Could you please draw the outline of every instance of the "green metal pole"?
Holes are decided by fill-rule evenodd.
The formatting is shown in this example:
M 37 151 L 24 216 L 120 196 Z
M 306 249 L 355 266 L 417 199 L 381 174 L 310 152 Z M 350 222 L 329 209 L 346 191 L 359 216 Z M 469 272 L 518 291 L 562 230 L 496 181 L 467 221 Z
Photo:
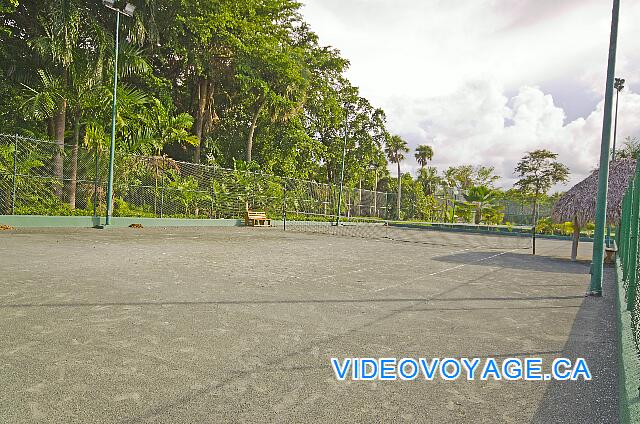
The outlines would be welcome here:
M 11 215 L 15 215 L 16 194 L 17 192 L 17 170 L 18 148 L 18 135 L 16 134 L 14 138 L 14 143 L 13 166 L 13 171 L 12 194 Z
M 627 280 L 627 272 L 628 248 L 629 241 L 630 237 L 629 230 L 630 227 L 629 222 L 629 208 L 630 202 L 629 202 L 631 195 L 631 190 L 627 189 L 627 191 L 623 200 L 621 222 L 621 232 L 620 255 L 623 271 L 623 280 Z M 631 180 L 630 187 L 635 183 Z
M 165 159 L 163 155 L 162 164 L 161 187 L 161 192 L 160 213 L 160 218 L 163 218 L 164 200 L 165 179 Z
M 625 282 L 628 281 L 628 271 L 630 270 L 629 266 L 631 245 L 631 225 L 632 211 L 634 196 L 634 188 L 635 182 L 631 181 L 627 191 L 625 211 L 626 210 L 624 222 L 625 228 L 625 247 L 622 260 L 623 266 L 623 279 Z
M 282 213 L 283 227 L 283 231 L 286 231 L 286 217 L 287 219 L 286 212 L 286 202 L 287 192 L 286 181 L 284 181 L 283 186 L 283 196 Z
M 640 188 L 638 168 L 636 166 L 636 175 L 633 190 L 633 199 L 631 207 L 631 232 L 629 254 L 627 301 L 627 310 L 632 311 L 635 305 L 637 281 L 637 264 L 638 242 L 640 203 L 638 200 L 640 197 Z
M 105 224 L 109 226 L 113 207 L 113 176 L 114 166 L 115 144 L 116 122 L 117 100 L 118 67 L 119 41 L 120 12 L 116 12 L 116 25 L 115 48 L 114 78 L 113 93 L 112 118 L 112 129 L 110 147 L 107 193 L 107 202 L 106 219 Z
M 620 0 L 614 0 L 613 3 L 609 55 L 605 99 L 605 103 L 600 158 L 600 164 L 598 180 L 598 190 L 596 212 L 596 218 L 593 248 L 591 281 L 588 295 L 600 296 L 602 292 L 604 249 L 604 241 L 606 218 L 609 165 L 609 156 L 611 137 L 613 92 L 616 60 L 617 43 Z
M 619 97 L 619 90 L 615 86 L 616 92 L 615 112 L 614 123 L 613 146 L 611 156 L 611 162 L 615 162 L 616 152 L 617 128 L 618 115 Z M 607 223 L 607 228 L 606 241 L 607 247 L 612 247 L 611 231 L 611 227 L 610 223 Z
M 452 202 L 452 210 L 451 219 L 451 223 L 453 223 L 455 222 L 455 218 L 456 208 L 455 197 L 454 200 Z
M 618 114 L 619 100 L 619 95 L 620 91 L 617 87 L 616 90 L 616 104 L 615 108 L 614 129 L 613 142 L 612 157 L 612 161 L 615 161 L 616 151 L 617 129 Z
M 336 225 L 339 225 L 341 214 L 341 207 L 343 191 L 343 184 L 345 164 L 346 152 L 348 132 L 348 112 L 345 108 L 345 124 L 344 139 L 342 159 L 341 172 L 340 184 L 339 191 L 338 208 L 337 212 Z
M 97 191 L 98 185 L 99 163 L 99 153 L 98 144 L 96 144 L 95 159 L 94 191 L 93 200 L 93 218 L 97 217 L 97 205 L 98 197 Z
M 533 217 L 532 236 L 532 253 L 535 257 L 536 253 L 536 229 L 538 217 L 537 216 L 537 193 L 535 198 L 533 208 L 534 208 L 533 213 Z

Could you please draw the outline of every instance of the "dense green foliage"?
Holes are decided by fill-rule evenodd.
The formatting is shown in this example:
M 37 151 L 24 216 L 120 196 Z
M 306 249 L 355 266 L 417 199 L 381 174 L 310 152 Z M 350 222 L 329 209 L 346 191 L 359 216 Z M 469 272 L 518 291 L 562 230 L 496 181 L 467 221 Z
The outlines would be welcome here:
M 339 183 L 344 153 L 344 184 L 351 194 L 360 189 L 393 193 L 385 196 L 384 217 L 401 219 L 500 224 L 515 217 L 510 204 L 527 205 L 532 201 L 527 187 L 504 193 L 494 187 L 499 178 L 491 167 L 455 166 L 440 172 L 429 164 L 437 152 L 429 145 L 419 145 L 413 154 L 420 167 L 416 178 L 400 169 L 410 150 L 405 140 L 387 132 L 385 112 L 364 99 L 345 76 L 349 63 L 338 50 L 322 44 L 301 16 L 301 3 L 292 0 L 131 0 L 137 8 L 132 18 L 121 14 L 118 72 L 116 130 L 116 155 L 121 161 L 115 183 L 114 214 L 157 217 L 160 203 L 168 202 L 175 216 L 236 216 L 216 204 L 224 193 L 266 191 L 269 197 L 284 202 L 282 186 L 253 187 L 257 182 L 246 180 L 246 175 L 268 174 L 279 177 L 333 184 Z M 0 132 L 53 141 L 54 148 L 44 151 L 34 146 L 19 149 L 17 178 L 13 178 L 13 148 L 11 141 L 0 143 L 0 209 L 5 212 L 15 206 L 11 196 L 14 182 L 23 198 L 15 213 L 64 214 L 87 214 L 104 203 L 104 186 L 91 181 L 96 177 L 93 158 L 100 157 L 102 171 L 110 140 L 115 56 L 116 13 L 97 0 L 1 0 L 0 7 Z M 207 180 L 199 172 L 145 166 L 133 157 L 162 156 L 166 159 L 231 169 L 230 177 Z M 47 180 L 25 179 L 25 174 L 49 175 Z M 374 194 L 373 209 L 380 208 L 381 195 Z M 546 198 L 546 190 L 533 197 L 539 202 Z M 362 214 L 361 205 L 348 213 Z M 116 1 L 115 8 L 124 8 L 124 2 Z M 324 206 L 321 213 L 336 214 Z
M 385 164 L 382 148 L 387 137 L 384 112 L 372 106 L 344 76 L 349 63 L 334 49 L 322 45 L 300 16 L 300 3 L 289 0 L 192 0 L 134 1 L 137 8 L 133 18 L 121 17 L 117 131 L 118 151 L 141 154 L 167 154 L 175 159 L 233 167 L 237 160 L 252 162 L 254 168 L 286 176 L 334 182 L 339 173 L 345 124 L 345 110 L 349 110 L 346 180 L 352 185 L 364 180 L 370 186 L 374 179 L 370 163 Z M 115 13 L 97 0 L 33 0 L 4 3 L 0 9 L 0 116 L 4 124 L 1 132 L 51 139 L 85 148 L 106 147 L 110 133 L 115 27 Z M 378 169 L 384 175 L 385 165 Z

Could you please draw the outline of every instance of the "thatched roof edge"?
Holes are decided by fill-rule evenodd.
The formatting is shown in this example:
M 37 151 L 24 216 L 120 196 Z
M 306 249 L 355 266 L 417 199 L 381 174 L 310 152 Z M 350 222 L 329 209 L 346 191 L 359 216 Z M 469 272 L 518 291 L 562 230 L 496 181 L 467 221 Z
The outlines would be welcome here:
M 557 222 L 573 221 L 577 217 L 579 225 L 583 227 L 586 223 L 595 221 L 595 214 L 598 185 L 598 170 L 594 170 L 592 174 L 566 192 L 555 204 L 552 213 L 552 219 Z M 635 173 L 636 163 L 635 159 L 622 159 L 611 162 L 609 174 L 609 185 L 607 199 L 607 221 L 613 225 L 620 221 L 622 201 L 630 181 Z

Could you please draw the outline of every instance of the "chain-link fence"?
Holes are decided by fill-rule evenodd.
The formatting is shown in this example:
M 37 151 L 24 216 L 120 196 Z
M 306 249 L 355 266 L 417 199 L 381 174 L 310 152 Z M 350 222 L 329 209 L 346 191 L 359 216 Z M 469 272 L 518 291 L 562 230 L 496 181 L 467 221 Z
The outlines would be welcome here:
M 502 211 L 504 221 L 518 225 L 533 225 L 533 206 L 531 202 L 521 203 L 506 199 L 502 199 L 497 202 Z M 553 204 L 548 203 L 537 204 L 537 213 L 538 218 L 546 218 L 551 216 L 553 207 Z
M 191 218 L 221 218 L 242 219 L 247 209 L 265 211 L 270 217 L 280 217 L 285 210 L 290 214 L 290 219 L 320 219 L 331 220 L 336 216 L 339 202 L 342 216 L 358 216 L 381 218 L 390 218 L 389 204 L 395 201 L 394 194 L 347 187 L 342 189 L 342 201 L 338 202 L 340 191 L 339 186 L 276 176 L 248 170 L 230 169 L 178 161 L 164 156 L 143 156 L 117 154 L 114 163 L 114 175 L 113 216 Z M 35 215 L 84 215 L 105 216 L 109 153 L 79 145 L 63 144 L 18 136 L 0 135 L 0 214 Z
M 178 161 L 164 156 L 144 156 L 117 154 L 114 163 L 113 215 L 132 217 L 209 218 L 242 218 L 247 209 L 266 211 L 273 219 L 287 212 L 290 219 L 319 220 L 335 220 L 339 206 L 341 216 L 347 219 L 358 217 L 436 222 L 473 222 L 473 209 L 465 205 L 463 194 L 443 189 L 429 197 L 410 187 L 403 188 L 399 214 L 396 192 L 381 192 L 347 186 L 343 187 L 341 201 L 339 184 L 329 184 L 275 176 L 248 170 L 230 169 Z M 20 136 L 0 134 L 0 214 L 33 215 L 85 215 L 104 216 L 106 211 L 108 152 L 81 144 L 66 143 L 62 145 L 54 141 L 41 140 Z M 483 212 L 483 222 L 496 225 L 508 222 L 514 225 L 531 224 L 530 206 L 500 201 Z M 546 216 L 543 211 L 538 216 Z
M 640 355 L 640 297 L 638 293 L 637 284 L 640 277 L 640 251 L 638 238 L 640 219 L 640 161 L 636 168 L 635 178 L 630 182 L 623 201 L 621 220 L 616 233 L 616 240 L 618 248 L 618 255 L 622 271 L 622 278 L 626 304 L 626 310 L 630 311 L 631 315 L 632 328 L 637 350 Z
M 96 162 L 96 155 L 81 146 L 60 145 L 56 142 L 39 140 L 24 137 L 0 135 L 0 214 L 63 215 L 93 213 L 92 208 L 100 200 L 95 197 L 100 196 L 104 201 L 104 190 L 100 190 L 104 180 L 101 164 Z

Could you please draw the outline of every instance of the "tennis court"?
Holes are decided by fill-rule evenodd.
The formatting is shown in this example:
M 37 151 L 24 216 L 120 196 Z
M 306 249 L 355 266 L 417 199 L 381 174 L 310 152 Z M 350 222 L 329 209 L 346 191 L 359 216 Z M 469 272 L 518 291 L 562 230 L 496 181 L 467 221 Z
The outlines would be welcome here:
M 506 244 L 504 249 L 484 242 L 473 243 L 471 235 L 452 236 L 447 243 L 427 243 L 267 229 L 221 228 L 22 229 L 0 233 L 0 421 L 5 422 L 391 422 L 481 423 L 562 422 L 617 423 L 617 358 L 613 295 L 608 285 L 603 298 L 583 298 L 588 282 L 590 244 L 582 243 L 579 263 L 569 262 L 570 241 L 538 240 L 538 257 L 522 246 Z M 589 383 L 464 381 L 337 382 L 330 364 L 329 357 L 536 357 L 584 356 L 595 379 Z

